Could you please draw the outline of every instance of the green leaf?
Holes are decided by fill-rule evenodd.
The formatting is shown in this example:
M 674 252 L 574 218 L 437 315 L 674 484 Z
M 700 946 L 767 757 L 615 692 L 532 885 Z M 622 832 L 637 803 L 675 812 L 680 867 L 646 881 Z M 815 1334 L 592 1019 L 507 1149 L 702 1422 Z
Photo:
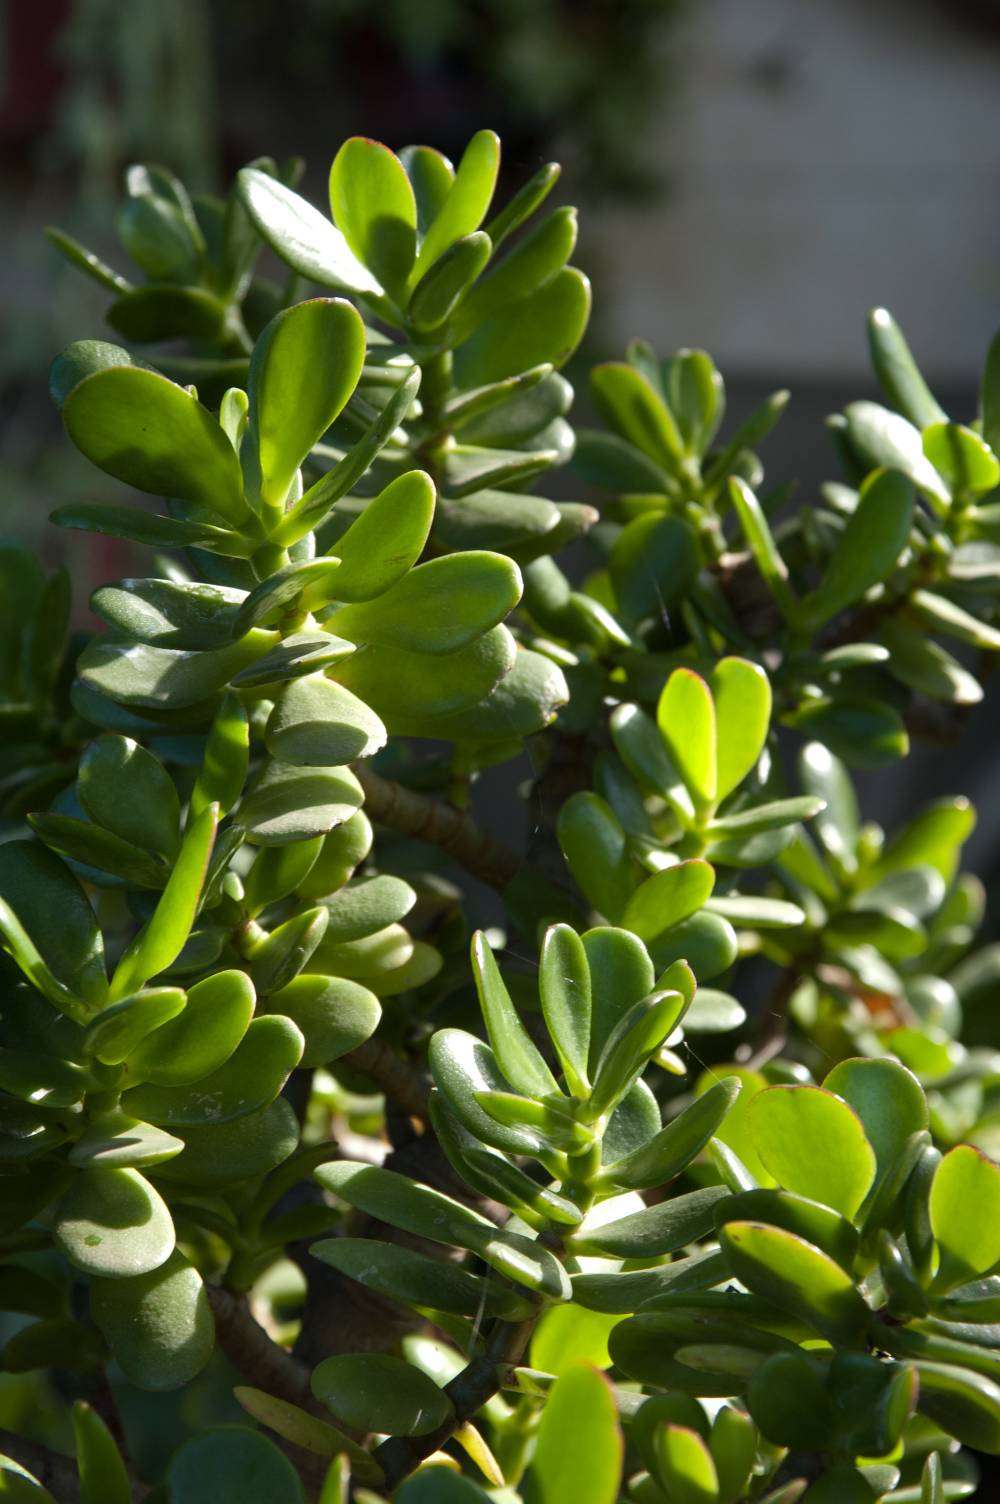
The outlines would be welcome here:
M 299 1126 L 293 1110 L 285 1098 L 280 1096 L 263 1107 L 224 1123 L 213 1123 L 208 1126 L 185 1125 L 176 1131 L 183 1144 L 182 1153 L 162 1166 L 158 1172 L 162 1179 L 227 1194 L 231 1187 L 251 1179 L 258 1181 L 290 1157 L 299 1145 Z
M 363 793 L 357 780 L 347 768 L 300 768 L 270 759 L 239 806 L 237 820 L 252 841 L 259 845 L 282 845 L 323 835 L 350 819 L 363 805 Z
M 81 340 L 72 342 L 53 361 L 49 371 L 49 393 L 55 405 L 61 409 L 69 393 L 86 377 L 99 371 L 116 366 L 138 366 L 146 369 L 144 363 L 136 361 L 129 351 L 117 345 L 97 340 Z
M 588 1065 L 592 1006 L 590 973 L 585 949 L 577 933 L 567 924 L 557 924 L 547 929 L 542 946 L 539 976 L 539 991 L 542 1010 L 548 1032 L 564 1071 L 572 1095 L 583 1097 L 589 1093 Z
M 483 323 L 455 353 L 454 368 L 457 385 L 465 390 L 508 378 L 545 362 L 560 367 L 574 351 L 586 327 L 590 309 L 590 283 L 577 268 L 566 267 L 533 293 Z
M 665 1185 L 689 1165 L 716 1132 L 742 1088 L 739 1077 L 728 1076 L 719 1081 L 677 1116 L 650 1141 L 626 1156 L 602 1167 L 596 1179 L 597 1187 L 614 1187 L 624 1190 L 642 1190 Z
M 500 162 L 500 141 L 496 134 L 488 129 L 476 133 L 467 145 L 450 188 L 423 236 L 411 278 L 414 284 L 457 241 L 478 229 L 491 203 Z
M 628 1011 L 611 1032 L 599 1058 L 594 1075 L 594 1085 L 590 1094 L 589 1111 L 596 1116 L 607 1111 L 624 1097 L 643 1068 L 673 1030 L 682 1015 L 687 1001 L 678 991 L 653 992 Z
M 498 1096 L 504 1101 L 509 1095 L 509 1084 L 501 1073 L 492 1051 L 473 1035 L 455 1028 L 445 1028 L 434 1033 L 429 1048 L 429 1061 L 435 1082 L 442 1095 L 467 1129 L 479 1140 L 509 1153 L 535 1153 L 542 1145 L 541 1131 L 521 1125 L 546 1121 L 545 1107 L 536 1108 L 530 1099 L 513 1098 L 516 1105 L 524 1102 L 523 1111 L 514 1116 L 508 1112 L 501 1116 L 484 1110 L 481 1098 Z
M 711 806 L 718 797 L 716 716 L 712 694 L 704 679 L 687 668 L 678 668 L 670 676 L 658 700 L 656 719 L 670 756 L 696 804 L 703 807 Z
M 246 949 L 245 955 L 255 987 L 262 993 L 269 993 L 283 987 L 297 976 L 309 962 L 323 940 L 328 924 L 327 910 L 321 905 L 299 911 L 264 937 L 258 936 Z
M 709 1186 L 661 1202 L 656 1205 L 590 1229 L 586 1225 L 569 1236 L 568 1247 L 576 1253 L 627 1259 L 647 1259 L 673 1252 L 699 1240 L 715 1225 L 715 1207 L 730 1196 L 725 1187 Z
M 477 1141 L 448 1107 L 437 1090 L 431 1092 L 429 1102 L 431 1119 L 440 1144 L 450 1162 L 466 1183 L 485 1196 L 501 1201 L 530 1225 L 541 1227 L 547 1219 L 563 1226 L 577 1226 L 583 1217 L 577 1206 L 559 1193 L 542 1185 L 504 1156 Z
M 860 816 L 853 784 L 846 769 L 822 742 L 811 742 L 803 748 L 799 757 L 799 775 L 801 783 L 808 793 L 823 801 L 825 807 L 817 812 L 814 822 L 815 831 L 826 850 L 841 870 L 852 874 L 857 868 L 856 848 L 860 833 Z
M 239 464 L 231 443 L 210 413 L 189 392 L 154 371 L 118 365 L 96 372 L 77 385 L 66 398 L 62 416 L 71 439 L 87 458 L 114 477 L 147 492 L 179 498 L 237 523 L 247 516 Z
M 330 551 L 342 560 L 336 578 L 336 599 L 348 602 L 363 602 L 379 597 L 403 579 L 419 558 L 426 543 L 434 513 L 435 495 L 433 483 L 423 471 L 413 470 L 398 477 L 365 507 L 346 532 L 332 543 Z
M 1000 1259 L 1000 1169 L 970 1144 L 960 1144 L 944 1156 L 935 1173 L 930 1198 L 930 1218 L 939 1253 L 939 1264 L 934 1283 L 935 1291 L 944 1291 L 990 1271 Z
M 718 1476 L 711 1453 L 706 1443 L 696 1431 L 679 1425 L 667 1424 L 653 1434 L 657 1466 L 657 1477 L 669 1492 L 668 1497 L 677 1504 L 714 1504 L 718 1497 Z
M 54 1210 L 54 1236 L 56 1245 L 74 1267 L 91 1276 L 120 1280 L 146 1274 L 164 1264 L 174 1249 L 174 1228 L 167 1206 L 147 1180 L 135 1169 L 95 1168 L 82 1170 Z
M 963 1444 L 992 1455 L 1000 1454 L 1000 1387 L 984 1376 L 964 1368 L 931 1362 L 917 1361 L 915 1365 L 919 1380 L 918 1410 Z
M 933 629 L 973 646 L 993 651 L 1000 650 L 1000 631 L 975 616 L 945 596 L 922 588 L 912 592 L 909 598 L 910 608 L 920 621 Z
M 623 362 L 611 362 L 595 367 L 591 375 L 591 385 L 596 404 L 610 427 L 669 473 L 676 473 L 684 459 L 683 441 L 673 416 L 660 395 L 640 371 Z
M 28 815 L 28 824 L 44 843 L 60 854 L 86 866 L 95 872 L 104 872 L 123 879 L 135 886 L 158 889 L 164 886 L 169 870 L 163 861 L 152 856 L 89 821 L 50 812 Z
M 454 1411 L 449 1398 L 432 1380 L 404 1360 L 379 1352 L 326 1358 L 313 1372 L 311 1382 L 313 1393 L 347 1425 L 359 1432 L 377 1431 L 399 1436 L 424 1435 L 446 1424 Z
M 904 418 L 873 402 L 857 401 L 846 406 L 847 436 L 853 449 L 867 469 L 878 467 L 900 471 L 913 482 L 939 512 L 947 509 L 950 499 L 941 479 L 924 455 L 920 431 Z
M 703 350 L 681 349 L 666 364 L 666 395 L 687 450 L 700 456 L 706 452 L 721 423 L 725 408 L 725 390 L 723 381 L 710 356 Z
M 355 646 L 331 635 L 314 632 L 293 633 L 284 638 L 278 646 L 232 677 L 231 689 L 236 691 L 280 684 L 297 677 L 323 669 L 356 651 Z M 226 703 L 224 696 L 219 715 L 221 716 Z
M 81 803 L 94 821 L 123 840 L 171 860 L 177 855 L 180 839 L 180 803 L 172 781 L 157 758 L 128 737 L 104 735 L 91 742 L 81 758 L 76 789 Z
M 298 468 L 343 409 L 360 378 L 365 356 L 365 329 L 355 307 L 342 299 L 315 298 L 282 310 L 266 327 L 255 343 L 249 371 L 249 425 L 245 441 L 262 502 L 280 513 Z
M 560 176 L 561 170 L 559 163 L 550 162 L 542 166 L 514 195 L 486 226 L 495 247 L 516 230 L 532 215 L 549 194 Z
M 927 805 L 889 841 L 870 874 L 877 881 L 890 874 L 921 865 L 932 865 L 949 883 L 956 873 L 961 846 L 975 828 L 976 810 L 964 796 L 940 798 Z
M 749 485 L 740 477 L 734 476 L 729 479 L 728 496 L 761 574 L 786 621 L 796 623 L 800 607 L 789 582 L 787 567 L 776 544 L 760 502 Z
M 448 654 L 458 651 L 503 620 L 519 601 L 522 587 L 519 569 L 512 561 L 499 554 L 471 550 L 429 561 L 411 570 L 372 601 L 341 607 L 331 620 L 338 635 L 360 643 L 371 643 L 423 653 Z
M 126 1468 L 114 1439 L 101 1417 L 85 1401 L 77 1400 L 73 1406 L 72 1413 L 76 1458 L 80 1482 L 80 1504 L 131 1504 L 131 1486 Z
M 225 695 L 210 730 L 196 784 L 191 796 L 190 814 L 196 819 L 212 803 L 219 805 L 220 817 L 228 814 L 242 793 L 249 763 L 249 717 L 237 693 L 230 689 Z
M 301 1058 L 304 1043 L 299 1029 L 286 1017 L 266 1016 L 253 1019 L 242 1039 L 224 1064 L 186 1087 L 149 1084 L 138 1086 L 123 1094 L 122 1105 L 125 1110 L 158 1125 L 177 1127 L 224 1123 L 261 1108 L 274 1099 Z
M 107 308 L 105 315 L 108 323 L 127 339 L 141 344 L 187 336 L 193 339 L 215 341 L 225 338 L 226 307 L 215 295 L 201 288 L 154 282 L 142 287 L 127 289 Z
M 690 794 L 668 754 L 661 731 L 654 720 L 636 705 L 624 704 L 615 708 L 610 721 L 611 733 L 617 752 L 640 786 L 665 798 L 685 826 L 694 823 L 695 813 Z
M 414 287 L 407 308 L 408 320 L 417 331 L 430 331 L 440 327 L 460 304 L 467 290 L 483 270 L 490 258 L 492 247 L 488 236 L 480 232 L 461 237 L 427 270 Z
M 304 1497 L 298 1474 L 292 1464 L 275 1445 L 258 1432 L 237 1426 L 226 1426 L 203 1431 L 184 1443 L 171 1458 L 165 1475 L 171 1504 L 219 1504 L 225 1500 L 238 1500 L 243 1504 L 302 1504 Z
M 472 1251 L 503 1276 L 560 1301 L 570 1297 L 569 1280 L 559 1263 L 547 1249 L 517 1234 L 498 1229 L 468 1207 L 399 1173 L 361 1164 L 341 1162 L 322 1165 L 315 1173 L 320 1184 L 353 1206 L 390 1225 L 435 1243 L 454 1244 Z
M 924 452 L 954 495 L 965 497 L 976 496 L 992 491 L 1000 482 L 1000 465 L 995 454 L 977 433 L 964 425 L 940 421 L 926 428 L 922 438 Z
M 717 663 L 711 675 L 711 690 L 716 714 L 718 775 L 717 796 L 721 801 L 739 785 L 756 764 L 765 745 L 769 727 L 772 699 L 770 684 L 762 668 L 744 659 L 728 656 Z
M 747 1403 L 752 1419 L 772 1444 L 803 1450 L 825 1451 L 830 1444 L 833 1419 L 831 1402 L 819 1363 L 805 1353 L 778 1352 L 768 1357 L 752 1375 L 747 1394 Z
M 259 234 L 283 261 L 304 277 L 323 285 L 354 293 L 379 295 L 382 290 L 377 280 L 354 255 L 341 231 L 307 201 L 268 173 L 249 167 L 241 170 L 237 178 L 238 191 L 248 214 Z
M 203 652 L 161 648 L 107 636 L 92 640 L 76 663 L 83 683 L 122 705 L 172 710 L 189 708 L 215 696 L 234 676 L 261 656 L 275 641 L 275 633 L 256 629 L 227 647 Z
M 83 1036 L 82 1047 L 86 1054 L 108 1065 L 120 1065 L 145 1038 L 183 1011 L 187 998 L 181 989 L 173 987 L 159 987 L 145 990 L 103 1009 L 89 1025 Z
M 460 341 L 487 319 L 500 313 L 511 304 L 528 295 L 546 283 L 568 262 L 576 243 L 577 229 L 576 210 L 565 207 L 555 211 L 519 242 L 516 248 L 482 277 L 464 298 L 453 320 L 453 330 L 456 340 Z
M 297 1447 L 325 1458 L 343 1456 L 348 1459 L 352 1475 L 360 1481 L 379 1483 L 383 1478 L 382 1471 L 367 1452 L 335 1427 L 293 1404 L 263 1391 L 246 1386 L 235 1386 L 233 1393 L 239 1404 L 255 1419 Z
M 354 1049 L 373 1035 L 381 1017 L 381 1009 L 378 999 L 369 989 L 349 980 L 322 975 L 302 974 L 277 991 L 271 993 L 266 1000 L 266 1010 L 290 1018 L 302 1033 L 305 1043 L 301 1063 L 303 1067 L 325 1065 Z
M 559 1089 L 555 1078 L 524 1027 L 510 997 L 486 937 L 482 931 L 476 931 L 473 937 L 471 958 L 475 983 L 491 1046 L 503 1075 L 516 1090 L 532 1096 L 543 1097 Z
M 329 190 L 333 220 L 343 233 L 352 252 L 398 302 L 405 303 L 404 289 L 414 261 L 416 246 L 416 203 L 412 188 L 400 161 L 386 146 L 363 137 L 352 137 L 341 146 L 330 169 Z
M 160 647 L 202 650 L 227 645 L 235 639 L 240 606 L 247 598 L 244 592 L 232 588 L 161 579 L 142 580 L 130 579 L 101 587 L 91 596 L 91 606 L 97 615 L 114 630 L 116 636 L 134 639 Z
M 704 908 L 651 943 L 653 956 L 658 968 L 666 968 L 679 959 L 685 961 L 700 983 L 711 979 L 728 969 L 736 959 L 738 952 L 737 934 L 727 919 Z
M 363 1238 L 338 1237 L 310 1245 L 311 1255 L 377 1294 L 418 1307 L 471 1316 L 486 1312 L 508 1315 L 511 1303 L 509 1292 L 485 1279 L 453 1264 L 430 1258 L 411 1249 Z
M 609 567 L 619 610 L 625 623 L 638 622 L 649 616 L 661 617 L 675 608 L 687 595 L 696 577 L 700 561 L 696 537 L 690 525 L 679 518 L 652 513 L 637 518 L 626 525 L 616 540 L 609 559 Z
M 452 1464 L 429 1464 L 425 1463 L 405 1481 L 396 1496 L 400 1504 L 486 1504 L 491 1497 L 464 1475 L 454 1471 Z M 358 1498 L 359 1504 L 377 1504 L 373 1494 L 364 1500 L 359 1493 Z
M 629 931 L 602 926 L 586 932 L 582 937 L 591 976 L 593 1014 L 591 1028 L 590 1061 L 595 1064 L 611 1033 L 636 1002 L 646 997 L 653 990 L 654 972 L 646 947 Z
M 170 877 L 151 918 L 127 949 L 119 962 L 112 981 L 110 998 L 118 1000 L 138 990 L 144 982 L 168 969 L 183 949 L 195 920 L 214 844 L 218 822 L 218 807 L 212 804 L 196 818 L 186 833 Z
M 252 545 L 244 545 L 236 535 L 224 529 L 205 522 L 192 523 L 139 511 L 129 507 L 83 504 L 75 504 L 58 508 L 50 514 L 50 520 L 58 526 L 87 531 L 160 547 L 181 547 L 196 546 L 236 556 L 245 556 L 252 551 Z
M 617 1499 L 624 1452 L 612 1387 L 596 1370 L 583 1362 L 563 1373 L 549 1392 L 538 1429 L 530 1476 L 533 1499 L 539 1504 L 611 1504 Z
M 929 1122 L 928 1107 L 922 1088 L 914 1075 L 898 1062 L 887 1059 L 856 1058 L 843 1061 L 829 1073 L 823 1083 L 823 1088 L 843 1099 L 854 1110 L 875 1153 L 878 1169 L 873 1191 L 881 1185 L 896 1163 L 911 1135 L 927 1127 Z
M 58 983 L 98 1007 L 106 1001 L 108 989 L 104 964 L 103 939 L 92 908 L 79 883 L 62 861 L 35 841 L 17 840 L 0 844 L 0 900 L 6 900 Z M 2 930 L 5 946 L 19 959 L 6 925 Z M 35 984 L 50 997 L 42 979 L 26 967 Z M 59 925 L 52 924 L 52 915 L 59 915 Z
M 831 1091 L 811 1086 L 774 1086 L 756 1095 L 750 1107 L 750 1123 L 755 1148 L 766 1168 L 787 1190 L 815 1199 L 852 1219 L 875 1181 L 876 1158 L 857 1113 Z
M 782 1229 L 755 1222 L 730 1222 L 721 1229 L 720 1242 L 733 1274 L 751 1291 L 801 1319 L 835 1344 L 855 1345 L 859 1341 L 868 1318 L 868 1309 L 853 1281 L 832 1258 L 799 1237 Z
M 424 726 L 433 718 L 465 710 L 492 692 L 513 667 L 518 649 L 508 629 L 498 625 L 454 653 L 434 656 L 376 644 L 334 668 L 335 678 L 367 703 L 385 722 L 390 732 L 413 734 L 401 729 L 412 724 Z
M 713 1249 L 649 1270 L 626 1272 L 617 1270 L 610 1274 L 576 1274 L 572 1279 L 573 1298 L 588 1309 L 615 1314 L 633 1313 L 645 1302 L 662 1294 L 710 1288 L 728 1277 L 728 1267 L 724 1254 Z
M 532 1335 L 529 1357 L 530 1363 L 534 1369 L 560 1377 L 573 1366 L 583 1362 L 605 1370 L 612 1365 L 608 1349 L 608 1336 L 618 1320 L 571 1303 L 551 1307 L 544 1312 Z
M 736 925 L 758 929 L 797 927 L 805 923 L 806 913 L 797 905 L 783 900 L 754 895 L 728 894 L 708 899 L 706 905 L 708 910 L 723 917 Z
M 875 373 L 884 392 L 894 407 L 919 429 L 943 420 L 946 416 L 929 389 L 918 368 L 900 328 L 886 308 L 876 308 L 869 313 L 867 323 L 869 347 Z
M 646 879 L 631 895 L 621 917 L 621 924 L 647 942 L 654 940 L 665 930 L 680 923 L 701 908 L 712 892 L 716 874 L 708 862 L 692 858 L 662 869 Z
M 746 1019 L 746 1011 L 738 1001 L 728 993 L 714 989 L 700 988 L 684 1018 L 685 1034 L 706 1034 L 727 1033 L 742 1026 Z
M 897 712 L 883 702 L 857 698 L 806 702 L 793 715 L 783 718 L 808 738 L 825 743 L 829 751 L 853 767 L 865 769 L 879 767 L 907 756 L 909 741 L 903 721 Z
M 272 541 L 286 547 L 300 540 L 326 518 L 334 504 L 346 495 L 361 478 L 376 457 L 395 435 L 398 426 L 407 416 L 420 385 L 421 369 L 415 366 L 391 393 L 381 411 L 362 438 L 288 510 L 283 521 L 272 534 Z
M 848 1273 L 852 1273 L 860 1241 L 857 1229 L 839 1213 L 824 1204 L 783 1190 L 755 1189 L 732 1194 L 717 1208 L 716 1221 L 719 1227 L 730 1221 L 753 1221 L 781 1228 L 798 1236 L 830 1256 Z
M 894 470 L 880 470 L 868 478 L 863 485 L 858 503 L 840 534 L 818 590 L 803 606 L 811 625 L 819 626 L 864 595 L 867 590 L 889 578 L 907 544 L 913 521 L 913 489 L 906 477 Z
M 944 1490 L 941 1457 L 940 1452 L 931 1452 L 927 1457 L 921 1476 L 921 1483 L 920 1504 L 945 1504 L 946 1495 Z
M 629 852 L 626 834 L 617 817 L 604 799 L 588 790 L 574 793 L 562 806 L 557 817 L 557 831 L 560 848 L 577 882 L 592 907 L 615 923 L 620 920 L 635 885 L 636 876 Z
M 286 685 L 276 700 L 265 729 L 265 744 L 271 754 L 285 764 L 313 767 L 341 765 L 372 755 L 384 746 L 387 734 L 383 723 L 363 701 L 342 686 L 320 673 L 296 678 Z
M 413 188 L 417 209 L 417 228 L 419 236 L 423 236 L 447 197 L 455 178 L 454 168 L 448 158 L 435 149 L 427 146 L 418 145 L 403 147 L 398 154 Z
M 879 628 L 880 640 L 890 652 L 889 671 L 902 683 L 931 699 L 957 705 L 977 705 L 983 699 L 983 689 L 977 679 L 941 646 L 927 637 L 922 629 L 909 626 L 903 621 L 889 618 Z
M 129 1061 L 129 1079 L 167 1086 L 188 1084 L 208 1075 L 225 1063 L 242 1039 L 253 1015 L 255 996 L 253 986 L 244 971 L 220 971 L 194 984 L 187 993 L 187 1006 L 181 1015 L 136 1046 Z
M 107 289 L 116 292 L 128 291 L 131 285 L 126 278 L 115 271 L 73 237 L 57 227 L 47 226 L 45 230 L 46 237 L 65 257 L 82 271 Z
M 756 1457 L 756 1440 L 753 1423 L 743 1412 L 731 1406 L 724 1406 L 716 1413 L 709 1438 L 710 1451 L 717 1470 L 720 1504 L 735 1504 L 748 1482 Z
M 116 1109 L 103 1114 L 95 1114 L 87 1130 L 76 1141 L 69 1153 L 69 1162 L 75 1166 L 84 1167 L 142 1168 L 163 1163 L 180 1153 L 185 1146 L 182 1140 Z

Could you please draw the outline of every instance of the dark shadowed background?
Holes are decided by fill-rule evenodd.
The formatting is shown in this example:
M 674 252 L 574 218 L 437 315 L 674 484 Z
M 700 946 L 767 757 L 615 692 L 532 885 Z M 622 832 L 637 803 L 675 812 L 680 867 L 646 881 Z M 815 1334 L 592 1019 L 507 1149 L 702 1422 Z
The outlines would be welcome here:
M 1000 316 L 1000 2 L 990 0 L 610 0 L 86 0 L 8 0 L 0 10 L 0 227 L 4 268 L 0 389 L 2 532 L 36 543 L 50 561 L 69 560 L 83 621 L 90 587 L 131 567 L 126 547 L 45 526 L 57 502 L 98 498 L 103 482 L 64 441 L 44 388 L 48 360 L 68 339 L 101 335 L 104 294 L 65 265 L 41 234 L 54 221 L 114 259 L 113 221 L 122 167 L 136 158 L 164 162 L 196 189 L 219 187 L 244 162 L 261 153 L 307 157 L 305 188 L 319 203 L 330 158 L 344 135 L 364 132 L 396 146 L 425 140 L 456 156 L 473 130 L 489 124 L 504 137 L 504 185 L 510 190 L 553 155 L 565 164 L 561 199 L 581 206 L 580 264 L 594 280 L 596 316 L 573 375 L 641 332 L 665 352 L 687 343 L 708 348 L 725 374 L 734 418 L 777 385 L 793 389 L 791 410 L 763 451 L 772 483 L 796 477 L 800 502 L 835 473 L 822 419 L 850 399 L 874 394 L 864 347 L 864 310 L 878 302 L 892 307 L 945 408 L 962 420 L 975 414 L 977 370 Z M 970 860 L 987 880 L 1000 868 L 1000 780 L 994 774 L 999 708 L 992 697 L 969 718 L 960 747 L 919 748 L 904 766 L 866 778 L 866 805 L 886 825 L 918 798 L 965 789 L 981 809 Z

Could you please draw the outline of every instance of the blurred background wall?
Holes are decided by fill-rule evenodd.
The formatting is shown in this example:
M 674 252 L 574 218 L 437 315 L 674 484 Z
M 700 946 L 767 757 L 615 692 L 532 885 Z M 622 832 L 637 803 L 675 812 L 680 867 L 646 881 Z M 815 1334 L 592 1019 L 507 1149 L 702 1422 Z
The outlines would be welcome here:
M 1000 0 L 380 0 L 57 0 L 8 0 L 0 9 L 0 234 L 4 259 L 0 393 L 2 531 L 36 540 L 51 560 L 69 554 L 82 602 L 92 581 L 128 571 L 128 559 L 97 541 L 44 527 L 56 502 L 93 495 L 100 482 L 62 439 L 44 389 L 48 360 L 70 338 L 102 334 L 103 293 L 68 269 L 41 236 L 44 223 L 58 222 L 114 261 L 113 216 L 122 166 L 138 157 L 166 162 L 194 188 L 213 188 L 257 153 L 307 157 L 306 190 L 321 202 L 326 167 L 342 137 L 360 131 L 399 145 L 425 139 L 456 156 L 473 129 L 490 124 L 503 135 L 508 190 L 552 156 L 565 162 L 561 199 L 581 205 L 580 263 L 595 283 L 595 319 L 576 374 L 641 332 L 665 351 L 686 343 L 708 347 L 726 375 L 734 417 L 779 384 L 794 390 L 791 410 L 764 450 L 772 482 L 797 477 L 801 502 L 835 471 L 821 420 L 848 400 L 873 393 L 864 341 L 864 310 L 885 302 L 899 318 L 943 404 L 961 419 L 975 414 L 977 371 L 1000 314 Z M 888 822 L 918 794 L 968 787 L 984 812 L 973 853 L 981 872 L 1000 868 L 1000 784 L 992 773 L 999 707 L 977 711 L 958 754 L 932 748 L 869 781 L 871 807 Z

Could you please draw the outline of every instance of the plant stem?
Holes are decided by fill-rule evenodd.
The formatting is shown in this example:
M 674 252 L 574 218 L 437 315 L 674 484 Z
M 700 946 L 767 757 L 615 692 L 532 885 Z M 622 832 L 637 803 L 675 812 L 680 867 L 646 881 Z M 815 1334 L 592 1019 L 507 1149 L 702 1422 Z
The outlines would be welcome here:
M 371 1078 L 389 1098 L 409 1116 L 426 1121 L 429 1092 L 429 1084 L 425 1076 L 398 1055 L 386 1042 L 374 1035 L 343 1057 L 345 1063 Z
M 400 832 L 437 846 L 446 852 L 470 873 L 501 892 L 522 867 L 521 859 L 475 823 L 468 813 L 453 806 L 406 788 L 400 784 L 383 778 L 361 763 L 353 768 L 365 794 L 365 812 L 372 819 Z
M 207 1294 L 215 1317 L 217 1341 L 236 1368 L 254 1386 L 310 1412 L 325 1417 L 326 1412 L 313 1397 L 308 1369 L 272 1339 L 254 1317 L 244 1299 L 221 1286 L 207 1286 Z
M 537 1318 L 533 1316 L 521 1322 L 498 1321 L 494 1324 L 483 1355 L 473 1359 L 466 1368 L 444 1387 L 454 1406 L 454 1416 L 448 1423 L 427 1435 L 409 1438 L 395 1437 L 388 1439 L 375 1449 L 373 1456 L 385 1473 L 390 1487 L 394 1487 L 430 1455 L 441 1448 L 451 1437 L 458 1426 L 470 1420 L 499 1389 L 507 1371 L 520 1361 Z

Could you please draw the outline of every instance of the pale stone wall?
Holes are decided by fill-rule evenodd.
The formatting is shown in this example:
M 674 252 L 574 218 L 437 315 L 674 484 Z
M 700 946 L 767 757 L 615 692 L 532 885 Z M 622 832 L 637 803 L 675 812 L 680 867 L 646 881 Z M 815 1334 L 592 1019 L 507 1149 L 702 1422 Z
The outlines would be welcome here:
M 927 0 L 697 0 L 687 21 L 669 37 L 675 81 L 654 128 L 651 155 L 668 173 L 672 191 L 648 207 L 608 206 L 589 217 L 587 237 L 597 251 L 602 333 L 618 343 L 640 331 L 666 350 L 688 342 L 708 348 L 728 371 L 837 381 L 864 369 L 863 313 L 875 302 L 891 306 L 930 370 L 943 382 L 965 382 L 978 367 L 986 343 L 1000 323 L 1000 35 L 973 29 L 962 6 Z

